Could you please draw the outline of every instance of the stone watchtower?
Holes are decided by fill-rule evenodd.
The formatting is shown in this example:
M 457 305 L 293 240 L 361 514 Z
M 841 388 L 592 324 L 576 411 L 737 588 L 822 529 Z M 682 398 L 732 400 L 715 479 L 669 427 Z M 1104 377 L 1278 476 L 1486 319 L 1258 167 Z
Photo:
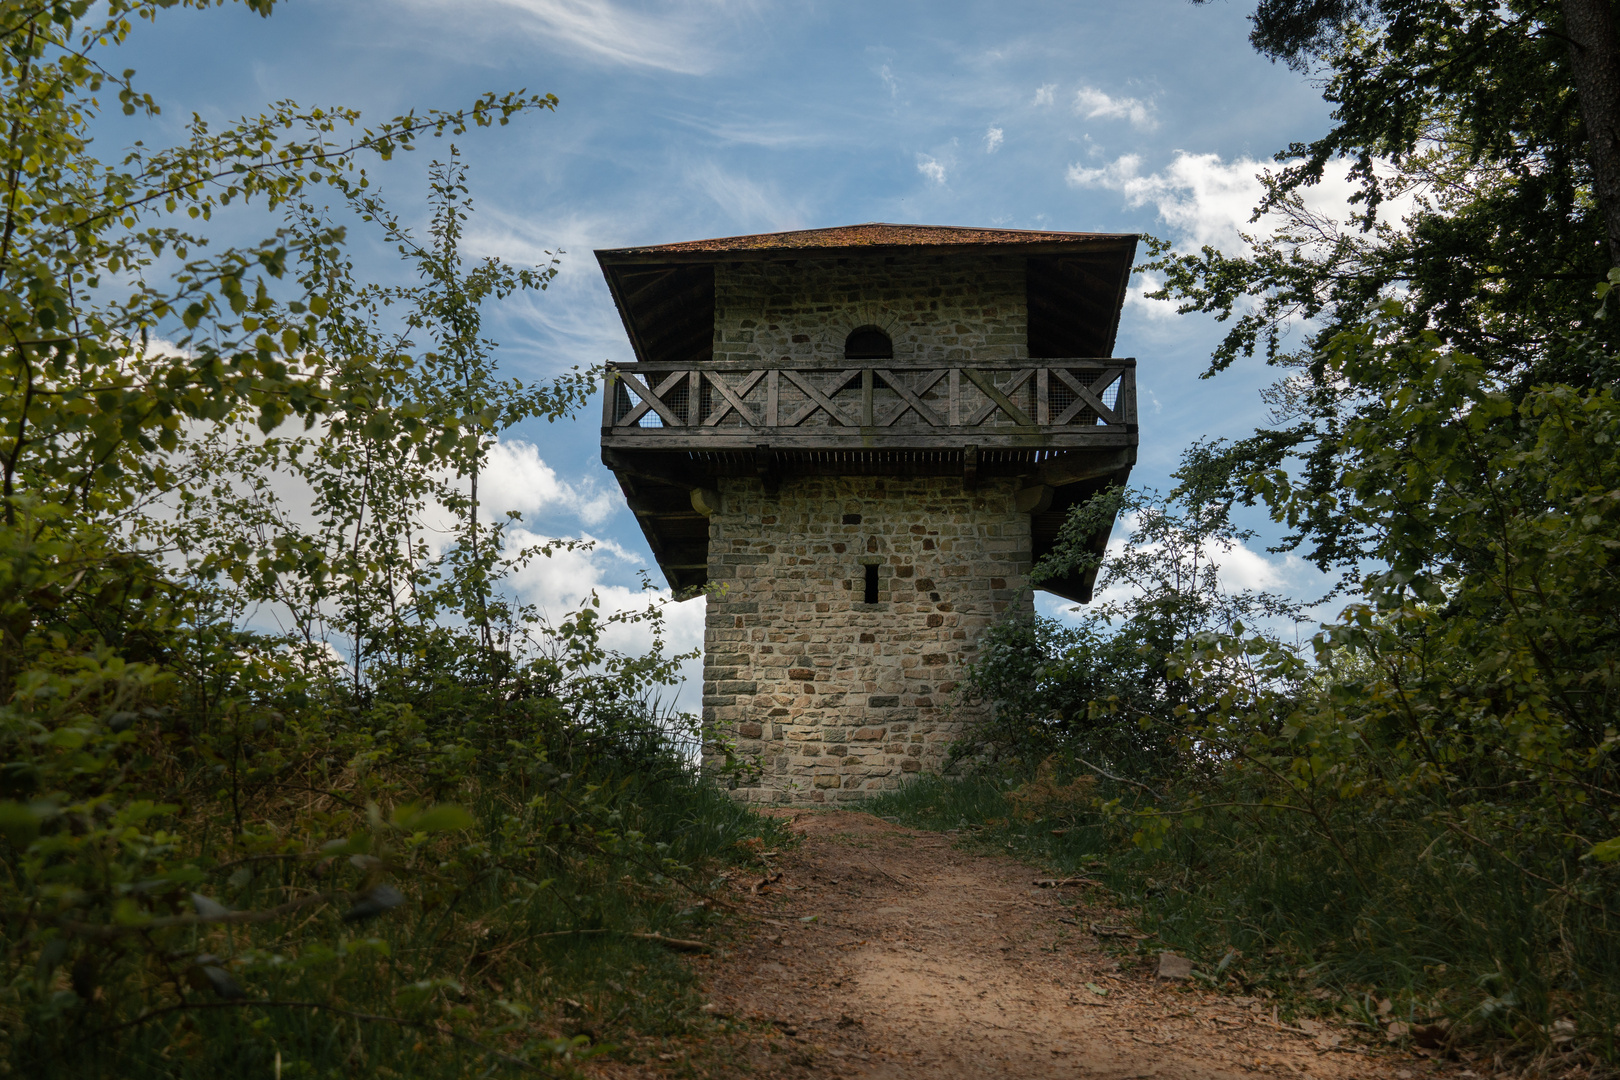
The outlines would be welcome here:
M 951 740 L 979 714 L 953 702 L 953 691 L 987 624 L 1033 608 L 1026 572 L 1053 545 L 1068 508 L 1129 475 L 1138 443 L 1134 360 L 1110 358 L 1135 247 L 1135 236 L 869 224 L 596 252 L 636 353 L 637 363 L 609 367 L 602 423 L 602 451 L 677 598 L 707 591 L 703 712 L 760 771 L 738 794 L 768 803 L 848 800 L 898 786 L 904 773 L 939 767 Z M 1090 600 L 1090 575 L 1042 584 L 1068 600 Z

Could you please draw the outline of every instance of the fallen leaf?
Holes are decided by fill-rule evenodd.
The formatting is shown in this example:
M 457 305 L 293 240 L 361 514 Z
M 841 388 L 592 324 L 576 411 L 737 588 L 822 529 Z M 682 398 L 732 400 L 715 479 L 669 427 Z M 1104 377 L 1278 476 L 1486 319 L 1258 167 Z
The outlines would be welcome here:
M 1157 979 L 1168 980 L 1186 980 L 1192 977 L 1193 970 L 1192 961 L 1172 952 L 1161 952 L 1158 959 L 1158 963 L 1155 975 Z

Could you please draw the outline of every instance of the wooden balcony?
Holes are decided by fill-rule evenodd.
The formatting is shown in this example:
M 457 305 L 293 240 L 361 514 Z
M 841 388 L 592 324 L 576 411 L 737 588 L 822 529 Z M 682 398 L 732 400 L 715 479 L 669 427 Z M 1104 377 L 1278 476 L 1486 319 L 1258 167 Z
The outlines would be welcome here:
M 686 594 L 707 580 L 708 506 L 719 477 L 755 476 L 773 493 L 784 479 L 806 475 L 863 475 L 958 476 L 968 490 L 991 476 L 1018 480 L 1017 506 L 1030 514 L 1033 555 L 1038 558 L 1054 545 L 1069 508 L 1110 484 L 1124 482 L 1135 460 L 1138 434 L 1134 359 L 1079 359 L 993 361 L 924 365 L 885 360 L 820 363 L 784 361 L 745 364 L 650 362 L 609 366 L 602 423 L 602 460 L 614 471 L 657 559 L 676 594 Z M 1072 599 L 1089 600 L 1093 574 L 1042 586 Z
M 609 366 L 602 424 L 603 449 L 628 452 L 800 451 L 881 452 L 887 450 L 938 451 L 991 450 L 1056 451 L 1124 449 L 1138 442 L 1134 359 L 1041 359 L 921 365 L 891 361 L 712 363 L 641 363 Z

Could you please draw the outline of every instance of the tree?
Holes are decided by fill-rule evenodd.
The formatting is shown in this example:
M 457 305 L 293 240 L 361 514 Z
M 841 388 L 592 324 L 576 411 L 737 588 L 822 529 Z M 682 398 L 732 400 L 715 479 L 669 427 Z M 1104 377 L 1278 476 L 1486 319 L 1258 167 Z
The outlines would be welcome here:
M 1113 771 L 1152 776 L 1171 775 L 1189 763 L 1182 736 L 1198 709 L 1193 684 L 1178 671 L 1175 657 L 1187 641 L 1201 634 L 1243 632 L 1274 621 L 1298 620 L 1299 607 L 1277 594 L 1229 587 L 1220 580 L 1221 560 L 1253 534 L 1232 525 L 1229 502 L 1177 503 L 1147 491 L 1111 489 L 1072 509 L 1053 549 L 1030 573 L 1031 584 L 1100 566 L 1097 597 L 1078 626 L 1043 617 L 999 623 L 988 630 L 962 688 L 965 695 L 994 705 L 992 722 L 976 727 L 957 749 L 958 755 L 990 750 L 1028 766 L 1052 754 L 1081 755 Z M 1100 558 L 1089 549 L 1097 530 L 1111 527 L 1117 516 L 1128 531 L 1120 548 Z
M 459 245 L 469 197 L 456 153 L 433 169 L 433 220 L 422 242 L 387 212 L 362 166 L 413 148 L 425 135 L 453 135 L 557 104 L 551 95 L 486 94 L 462 111 L 413 113 L 367 127 L 353 110 L 303 109 L 290 102 L 216 131 L 194 119 L 184 146 L 134 149 L 114 164 L 92 154 L 88 133 L 112 89 L 127 114 L 158 108 L 108 57 L 140 21 L 212 0 L 0 0 L 0 181 L 0 930 L 1 1069 L 31 1076 L 212 1076 L 229 1069 L 310 1075 L 353 1069 L 356 1053 L 408 1058 L 411 1075 L 467 1075 L 462 1050 L 530 1071 L 584 1054 L 579 1041 L 549 1037 L 527 1004 L 458 989 L 453 1015 L 442 996 L 473 954 L 446 955 L 461 922 L 488 917 L 531 944 L 589 894 L 593 935 L 611 911 L 641 934 L 686 851 L 726 848 L 748 816 L 696 782 L 671 738 L 687 720 L 656 705 L 682 658 L 611 651 L 596 602 L 547 625 L 500 588 L 502 570 L 544 551 L 508 551 L 502 523 L 481 517 L 478 478 L 498 432 L 520 418 L 566 416 L 584 397 L 588 373 L 530 387 L 499 376 L 480 319 L 482 304 L 548 282 L 552 270 L 466 262 Z M 422 280 L 396 288 L 359 281 L 342 245 L 354 223 L 379 225 Z M 205 226 L 215 209 L 244 202 L 283 217 L 260 244 L 212 250 Z M 379 926 L 407 904 L 431 912 L 396 955 Z M 292 617 L 284 634 L 251 631 L 243 613 L 269 603 Z M 271 477 L 305 482 L 314 522 L 277 497 Z M 449 517 L 448 544 L 426 536 L 429 511 Z M 635 805 L 647 791 L 668 800 L 662 820 Z M 706 821 L 702 838 L 679 831 L 693 817 Z
M 84 1 L 44 5 L 12 0 L 0 6 L 0 80 L 5 88 L 4 208 L 0 212 L 0 314 L 5 334 L 0 373 L 9 389 L 0 412 L 0 495 L 8 525 L 41 503 L 69 500 L 88 517 L 127 513 L 152 491 L 164 492 L 185 480 L 160 466 L 152 451 L 177 448 L 190 422 L 214 423 L 245 407 L 266 431 L 289 416 L 314 417 L 330 409 L 329 382 L 387 382 L 387 372 L 364 370 L 365 357 L 334 357 L 321 351 L 318 328 L 328 302 L 317 285 L 283 301 L 272 288 L 308 246 L 340 241 L 342 229 L 295 240 L 284 235 L 198 259 L 205 238 L 178 223 L 206 221 L 217 207 L 254 200 L 273 210 L 318 184 L 350 194 L 370 185 L 359 162 L 411 149 L 420 137 L 505 122 L 516 112 L 555 107 L 552 96 L 488 94 L 463 111 L 410 114 L 367 129 L 353 110 L 301 110 L 291 102 L 216 132 L 194 119 L 188 144 L 161 151 L 136 146 L 118 167 L 106 167 L 90 154 L 88 128 L 99 109 L 95 95 L 114 88 L 125 112 L 157 113 L 156 103 L 135 89 L 132 72 L 110 76 L 94 55 L 125 40 L 135 19 L 152 20 L 175 0 L 115 0 L 104 7 Z M 149 274 L 166 256 L 183 260 L 183 269 L 164 281 Z M 170 346 L 153 339 L 172 325 L 182 335 Z M 273 0 L 245 0 L 251 9 L 268 16 Z M 208 7 L 210 0 L 185 0 L 185 6 Z
M 1612 263 L 1597 161 L 1583 111 L 1606 108 L 1600 88 L 1586 94 L 1571 49 L 1587 61 L 1607 47 L 1576 48 L 1566 31 L 1566 9 L 1545 0 L 1378 0 L 1311 3 L 1275 0 L 1256 9 L 1252 39 L 1260 51 L 1318 75 L 1334 108 L 1332 129 L 1318 139 L 1282 149 L 1255 214 L 1271 214 L 1280 225 L 1245 254 L 1159 252 L 1151 266 L 1165 275 L 1160 296 L 1232 321 L 1207 374 L 1257 352 L 1288 372 L 1271 392 L 1274 423 L 1233 446 L 1211 448 L 1201 496 L 1224 492 L 1253 500 L 1242 478 L 1287 464 L 1320 494 L 1332 493 L 1343 477 L 1332 451 L 1346 418 L 1379 405 L 1329 378 L 1322 359 L 1335 336 L 1383 315 L 1385 301 L 1399 297 L 1400 332 L 1410 337 L 1432 332 L 1446 346 L 1477 357 L 1519 393 L 1543 380 L 1598 386 L 1617 375 L 1612 321 L 1595 319 L 1591 290 Z M 1317 566 L 1353 570 L 1371 542 L 1360 527 L 1319 499 L 1297 517 L 1287 546 L 1305 545 Z M 1341 162 L 1360 185 L 1349 226 L 1310 210 L 1303 194 Z M 1284 334 L 1306 319 L 1311 329 L 1292 353 L 1283 349 Z M 1388 217 L 1395 199 L 1409 207 L 1398 222 Z
M 1402 0 L 1261 0 L 1254 15 L 1251 41 L 1262 54 L 1305 68 L 1314 57 L 1332 52 L 1357 27 L 1371 23 L 1396 30 L 1395 45 L 1410 44 L 1414 24 L 1453 22 L 1483 15 L 1509 27 L 1517 18 L 1527 18 L 1536 24 L 1532 30 L 1564 43 L 1571 81 L 1579 97 L 1594 196 L 1602 210 L 1611 264 L 1620 265 L 1620 37 L 1616 36 L 1613 6 L 1610 0 L 1563 0 L 1510 7 Z M 1472 59 L 1467 53 L 1452 60 L 1458 67 Z

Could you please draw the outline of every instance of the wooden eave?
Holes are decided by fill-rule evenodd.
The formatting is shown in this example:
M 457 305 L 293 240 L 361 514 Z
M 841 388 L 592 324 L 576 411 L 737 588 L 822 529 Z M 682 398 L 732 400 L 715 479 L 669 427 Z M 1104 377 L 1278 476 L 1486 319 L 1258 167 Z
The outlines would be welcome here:
M 1061 233 L 876 224 L 872 225 L 728 238 L 679 244 L 599 250 L 595 253 L 639 361 L 694 362 L 712 357 L 714 266 L 735 263 L 858 260 L 974 255 L 1025 258 L 1032 316 L 1051 329 L 1032 355 L 1058 356 L 1111 355 L 1138 238 L 1135 234 Z M 864 242 L 891 235 L 911 238 L 911 242 Z M 973 237 L 957 243 L 956 235 Z

